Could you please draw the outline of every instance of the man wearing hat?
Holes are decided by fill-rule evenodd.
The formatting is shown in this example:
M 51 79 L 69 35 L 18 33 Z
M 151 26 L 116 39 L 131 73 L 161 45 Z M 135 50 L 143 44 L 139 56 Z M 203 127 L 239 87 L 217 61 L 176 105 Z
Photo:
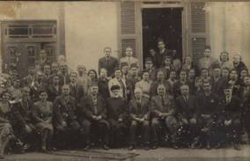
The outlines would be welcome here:
M 128 128 L 128 112 L 127 103 L 126 99 L 122 98 L 119 94 L 120 90 L 120 86 L 116 85 L 113 85 L 111 88 L 113 95 L 112 97 L 107 99 L 107 110 L 108 120 L 110 124 L 110 132 L 111 136 L 110 138 L 111 146 L 116 147 L 120 147 L 124 142 L 125 135 Z
M 145 70 L 149 71 L 150 79 L 150 80 L 154 81 L 156 78 L 156 70 L 154 66 L 153 61 L 151 57 L 147 57 L 145 60 Z
M 224 120 L 224 132 L 225 132 L 224 136 L 226 136 L 227 141 L 233 143 L 233 145 L 236 150 L 240 150 L 240 141 L 242 126 L 241 117 L 242 119 L 242 108 L 240 100 L 237 96 L 232 95 L 232 89 L 231 85 L 226 85 L 224 88 L 224 98 L 223 96 L 220 100 L 220 107 L 222 110 L 221 119 Z
M 103 51 L 105 54 L 105 56 L 99 59 L 98 68 L 99 73 L 100 73 L 100 69 L 103 68 L 105 68 L 107 71 L 107 76 L 110 77 L 111 77 L 112 73 L 113 74 L 115 67 L 118 67 L 119 65 L 118 59 L 116 58 L 111 56 L 112 51 L 110 47 L 105 47 L 103 50 Z
M 90 94 L 82 98 L 79 107 L 79 119 L 81 123 L 81 131 L 84 136 L 85 136 L 86 140 L 85 139 L 86 144 L 84 149 L 87 150 L 90 148 L 91 140 L 90 136 L 92 135 L 90 134 L 99 134 L 98 137 L 101 137 L 103 149 L 108 150 L 109 148 L 108 146 L 109 142 L 109 128 L 110 126 L 107 120 L 107 112 L 106 103 L 104 99 L 104 98 L 97 94 L 100 92 L 97 84 L 92 84 L 90 87 Z
M 109 81 L 108 85 L 109 87 L 110 94 L 111 98 L 113 96 L 113 92 L 111 91 L 111 87 L 114 85 L 118 85 L 120 87 L 119 96 L 123 98 L 127 98 L 127 86 L 126 81 L 123 77 L 122 79 L 122 73 L 121 69 L 117 68 L 115 68 L 114 73 L 114 75 L 115 77 Z

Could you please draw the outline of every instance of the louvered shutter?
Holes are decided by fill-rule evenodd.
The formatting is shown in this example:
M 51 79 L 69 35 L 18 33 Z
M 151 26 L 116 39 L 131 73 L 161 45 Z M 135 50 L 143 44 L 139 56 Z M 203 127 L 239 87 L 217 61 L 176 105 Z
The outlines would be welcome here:
M 205 2 L 192 2 L 194 3 L 190 3 L 190 24 L 191 29 L 190 31 L 190 35 L 191 41 L 190 39 L 191 44 L 190 48 L 191 50 L 190 52 L 192 53 L 194 62 L 198 63 L 197 62 L 203 55 L 204 48 L 205 46 L 210 44 L 208 40 L 208 34 L 209 36 L 207 25 L 207 16 L 205 10 Z
M 126 1 L 120 3 L 120 25 L 121 23 L 120 32 L 120 50 L 119 57 L 125 56 L 125 50 L 127 46 L 131 46 L 133 49 L 135 56 L 138 57 L 137 48 L 137 39 L 136 20 L 136 2 Z

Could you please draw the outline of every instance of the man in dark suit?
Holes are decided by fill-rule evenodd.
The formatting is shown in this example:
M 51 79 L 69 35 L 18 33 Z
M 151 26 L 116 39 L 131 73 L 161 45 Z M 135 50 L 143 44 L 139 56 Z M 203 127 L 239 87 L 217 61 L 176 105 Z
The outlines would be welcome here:
M 61 95 L 62 91 L 62 86 L 61 88 L 59 77 L 58 75 L 54 75 L 52 78 L 52 84 L 49 84 L 48 89 L 47 87 L 48 99 L 49 101 L 53 102 L 57 96 Z
M 75 72 L 71 72 L 70 75 L 70 80 L 69 84 L 70 90 L 70 95 L 75 98 L 78 103 L 83 96 L 84 95 L 83 86 L 78 83 L 77 80 L 77 73 Z
M 81 122 L 82 129 L 83 129 L 86 140 L 86 145 L 84 149 L 85 150 L 89 150 L 91 141 L 90 137 L 93 132 L 93 130 L 95 130 L 95 134 L 99 134 L 102 140 L 102 145 L 103 149 L 107 150 L 110 148 L 108 147 L 109 141 L 109 130 L 110 126 L 107 120 L 107 112 L 106 103 L 104 99 L 100 96 L 98 95 L 98 91 L 99 89 L 97 84 L 92 84 L 90 88 L 90 95 L 88 95 L 82 98 L 79 108 L 80 116 L 79 114 L 79 119 Z
M 210 82 L 204 82 L 203 85 L 204 92 L 197 96 L 197 109 L 198 125 L 200 128 L 200 135 L 199 140 L 200 145 L 197 145 L 201 148 L 200 144 L 201 145 L 205 145 L 208 151 L 209 150 L 211 149 L 211 144 L 217 144 L 213 142 L 216 136 L 214 132 L 215 128 L 216 130 L 217 120 L 218 114 L 220 113 L 220 109 L 218 106 L 218 97 L 214 92 L 213 94 L 211 90 L 211 86 Z M 216 148 L 219 145 L 215 145 Z
M 158 50 L 159 50 L 156 57 L 158 58 L 157 60 L 157 64 L 155 64 L 155 66 L 157 69 L 161 67 L 162 65 L 163 67 L 164 61 L 164 57 L 166 57 L 166 56 L 171 58 L 173 60 L 175 55 L 174 55 L 172 50 L 166 49 L 166 48 L 165 44 L 163 40 L 159 40 L 161 41 L 158 41 Z
M 60 85 L 64 85 L 69 83 L 70 79 L 68 65 L 67 66 L 66 62 L 62 62 L 60 65 L 60 70 L 59 74 L 60 78 Z
M 79 122 L 77 120 L 77 112 L 76 105 L 77 103 L 75 98 L 71 96 L 70 95 L 70 89 L 69 85 L 64 85 L 62 88 L 62 95 L 58 96 L 55 100 L 54 102 L 53 113 L 54 113 L 53 122 L 55 130 L 56 138 L 56 143 L 58 143 L 59 148 L 68 148 L 72 145 L 76 143 L 78 138 L 77 136 L 80 128 Z
M 175 113 L 175 105 L 172 96 L 166 94 L 166 90 L 164 85 L 160 84 L 157 88 L 157 95 L 152 97 L 151 102 L 152 121 L 151 123 L 152 133 L 153 149 L 157 148 L 159 140 L 158 136 L 160 133 L 159 129 L 163 130 L 169 134 L 171 143 L 174 148 L 179 148 L 176 144 L 177 141 L 176 134 L 178 127 L 178 123 L 176 118 L 174 117 Z
M 107 76 L 110 77 L 111 77 L 114 72 L 114 69 L 117 67 L 119 67 L 119 63 L 117 58 L 111 56 L 111 54 L 112 52 L 110 47 L 105 47 L 103 51 L 104 51 L 105 55 L 105 57 L 100 58 L 99 61 L 98 68 L 99 70 L 98 70 L 100 74 L 100 70 L 101 68 L 105 68 L 107 71 Z
M 13 106 L 13 115 L 14 113 L 13 122 L 13 128 L 15 133 L 20 140 L 26 145 L 25 148 L 29 148 L 32 145 L 34 145 L 35 137 L 34 139 L 35 133 L 35 127 L 33 113 L 33 103 L 29 96 L 30 90 L 28 87 L 24 87 L 22 90 L 22 96 L 21 100 L 18 100 Z
M 224 88 L 224 92 L 225 96 L 220 99 L 220 105 L 222 108 L 222 112 L 221 119 L 224 120 L 224 132 L 225 132 L 224 136 L 226 136 L 227 141 L 232 142 L 236 150 L 240 150 L 241 149 L 240 145 L 240 141 L 242 126 L 242 121 L 241 123 L 242 115 L 242 108 L 240 100 L 237 96 L 233 96 L 232 93 L 232 88 L 230 85 L 226 85 Z
M 173 94 L 174 98 L 176 98 L 181 95 L 181 92 L 180 87 L 183 85 L 188 85 L 187 76 L 187 72 L 185 70 L 181 70 L 179 76 L 179 80 L 178 80 L 174 83 L 173 90 Z
M 119 96 L 120 86 L 116 85 L 113 85 L 111 88 L 112 94 L 113 92 L 113 97 L 107 99 L 107 110 L 108 120 L 110 124 L 110 132 L 111 136 L 110 138 L 111 146 L 116 147 L 122 146 L 120 145 L 123 144 L 125 139 L 125 135 L 128 127 L 128 112 L 127 103 L 126 99 L 123 98 Z
M 143 97 L 142 91 L 140 88 L 136 88 L 134 91 L 135 95 L 135 99 L 134 97 L 131 101 L 130 99 L 129 108 L 131 121 L 130 128 L 130 145 L 129 150 L 135 149 L 134 148 L 136 144 L 136 135 L 138 132 L 139 129 L 141 131 L 140 135 L 142 135 L 143 141 L 145 148 L 145 150 L 149 150 L 150 134 L 150 125 L 149 127 L 150 122 L 149 118 L 150 112 L 149 107 L 150 101 L 149 103 L 149 98 Z
M 178 119 L 180 125 L 181 125 L 180 129 L 181 135 L 181 141 L 179 142 L 183 143 L 184 146 L 188 145 L 189 146 L 197 139 L 198 135 L 197 123 L 196 114 L 196 101 L 195 96 L 189 94 L 189 86 L 187 85 L 183 85 L 180 87 L 181 93 L 181 95 L 176 98 L 176 116 Z

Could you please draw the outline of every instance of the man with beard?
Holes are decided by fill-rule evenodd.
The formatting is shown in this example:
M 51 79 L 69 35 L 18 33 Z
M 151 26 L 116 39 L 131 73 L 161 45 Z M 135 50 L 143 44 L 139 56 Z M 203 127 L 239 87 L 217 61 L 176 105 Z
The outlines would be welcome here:
M 128 126 L 128 116 L 127 101 L 123 98 L 119 96 L 120 86 L 116 85 L 113 85 L 111 88 L 113 95 L 112 97 L 107 99 L 107 111 L 108 121 L 110 124 L 110 132 L 111 136 L 110 138 L 111 146 L 115 147 L 119 147 L 124 144 L 126 131 Z

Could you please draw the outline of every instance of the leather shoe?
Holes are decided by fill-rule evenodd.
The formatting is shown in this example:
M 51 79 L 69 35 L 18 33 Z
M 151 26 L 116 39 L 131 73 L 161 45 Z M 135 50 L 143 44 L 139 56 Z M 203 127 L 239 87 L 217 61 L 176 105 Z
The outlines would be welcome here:
M 130 151 L 134 149 L 134 146 L 132 145 L 130 145 L 128 149 L 129 151 L 130 149 Z
M 90 145 L 86 145 L 84 148 L 84 151 L 88 151 L 90 149 Z
M 221 147 L 221 143 L 216 143 L 218 144 L 214 146 L 215 149 L 219 149 Z
M 107 145 L 103 145 L 103 149 L 105 150 L 109 150 L 109 147 Z
M 175 149 L 179 149 L 179 146 L 175 144 L 174 144 L 171 146 Z
M 207 142 L 206 148 L 207 150 L 211 150 L 211 146 L 209 142 Z
M 153 144 L 152 149 L 157 149 L 158 147 L 158 145 L 157 144 Z
M 148 145 L 147 144 L 144 148 L 145 150 L 149 150 L 150 149 Z
M 241 150 L 240 144 L 236 143 L 233 144 L 235 150 Z

